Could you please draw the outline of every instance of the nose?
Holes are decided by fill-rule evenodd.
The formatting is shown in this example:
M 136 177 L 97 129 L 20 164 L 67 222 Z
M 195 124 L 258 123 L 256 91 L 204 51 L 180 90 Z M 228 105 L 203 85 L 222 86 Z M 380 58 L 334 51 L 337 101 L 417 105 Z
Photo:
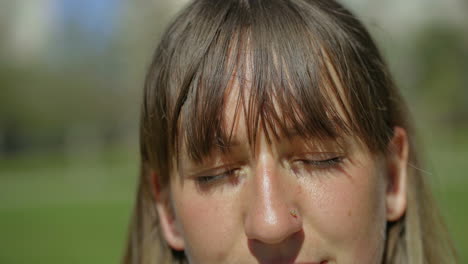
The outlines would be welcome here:
M 275 160 L 268 156 L 265 156 L 260 159 L 255 169 L 255 176 L 253 174 L 251 200 L 249 203 L 245 220 L 245 230 L 248 240 L 272 245 L 281 243 L 287 241 L 302 230 L 302 219 L 297 209 L 294 205 L 294 191 L 291 191 L 292 188 L 291 175 L 287 175 L 281 167 Z

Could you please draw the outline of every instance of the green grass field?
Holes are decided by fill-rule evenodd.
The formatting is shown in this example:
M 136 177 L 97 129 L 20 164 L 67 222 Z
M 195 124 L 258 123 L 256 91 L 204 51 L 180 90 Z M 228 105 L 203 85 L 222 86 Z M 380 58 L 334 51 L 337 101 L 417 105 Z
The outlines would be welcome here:
M 119 150 L 100 155 L 83 155 L 67 158 L 55 155 L 44 155 L 14 160 L 0 160 L 0 263 L 11 264 L 33 263 L 37 264 L 70 263 L 102 264 L 107 263 L 118 263 L 121 257 L 134 195 L 136 176 L 138 171 L 136 153 Z M 437 145 L 430 156 L 435 172 L 433 183 L 436 196 L 456 245 L 460 256 L 460 263 L 468 263 L 468 232 L 465 225 L 468 221 L 468 196 L 466 191 L 468 180 L 464 173 L 468 170 L 468 156 L 467 143 L 456 147 L 444 148 L 442 144 Z
M 67 159 L 55 156 L 43 156 L 17 160 L 1 161 L 0 169 L 0 263 L 10 264 L 21 263 L 119 263 L 122 253 L 133 200 L 136 176 L 138 171 L 135 153 L 127 153 L 123 150 L 98 156 L 84 155 Z

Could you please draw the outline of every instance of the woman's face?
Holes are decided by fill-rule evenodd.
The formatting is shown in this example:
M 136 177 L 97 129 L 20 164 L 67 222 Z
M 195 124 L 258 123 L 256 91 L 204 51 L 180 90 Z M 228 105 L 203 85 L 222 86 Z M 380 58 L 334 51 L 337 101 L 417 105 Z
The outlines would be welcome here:
M 395 197 L 405 190 L 392 182 L 401 180 L 399 167 L 406 160 L 385 158 L 380 155 L 373 155 L 353 137 L 346 138 L 339 144 L 331 140 L 326 142 L 298 137 L 283 138 L 267 140 L 264 131 L 259 131 L 255 147 L 249 146 L 245 124 L 241 114 L 236 122 L 232 147 L 224 153 L 216 151 L 201 164 L 193 162 L 186 153 L 182 153 L 178 164 L 171 175 L 170 190 L 171 208 L 158 206 L 165 238 L 171 247 L 185 251 L 190 263 L 210 264 L 229 263 L 266 263 L 270 264 L 297 263 L 319 264 L 346 263 L 381 263 L 385 239 L 386 222 L 403 214 L 405 205 L 395 204 Z M 233 116 L 232 109 L 228 108 L 227 116 Z

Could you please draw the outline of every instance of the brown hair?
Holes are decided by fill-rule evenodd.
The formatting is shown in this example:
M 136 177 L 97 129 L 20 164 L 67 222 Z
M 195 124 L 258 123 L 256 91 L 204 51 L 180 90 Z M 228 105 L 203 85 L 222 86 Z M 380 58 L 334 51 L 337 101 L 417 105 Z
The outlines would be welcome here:
M 164 190 L 170 180 L 170 171 L 182 144 L 193 160 L 201 160 L 215 147 L 229 146 L 231 126 L 224 126 L 224 108 L 231 81 L 235 78 L 239 83 L 238 106 L 243 106 L 250 144 L 255 142 L 258 128 L 262 128 L 272 136 L 287 134 L 289 126 L 302 136 L 339 139 L 344 134 L 357 136 L 372 153 L 386 153 L 395 125 L 404 128 L 408 133 L 410 144 L 408 175 L 408 205 L 405 215 L 397 221 L 388 223 L 384 263 L 454 263 L 455 255 L 428 189 L 425 177 L 421 172 L 412 130 L 406 107 L 374 42 L 360 21 L 341 5 L 331 0 L 198 0 L 188 5 L 168 28 L 157 48 L 146 78 L 142 108 L 140 133 L 141 171 L 136 203 L 124 263 L 131 264 L 170 263 L 176 261 L 185 262 L 185 254 L 170 249 L 160 234 L 150 171 L 155 171 L 159 177 L 158 182 Z

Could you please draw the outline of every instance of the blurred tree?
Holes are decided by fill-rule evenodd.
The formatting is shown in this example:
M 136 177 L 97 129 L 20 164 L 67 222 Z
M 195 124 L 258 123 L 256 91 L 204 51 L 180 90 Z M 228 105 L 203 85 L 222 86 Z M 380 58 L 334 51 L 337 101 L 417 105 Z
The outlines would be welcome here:
M 27 45 L 10 45 L 10 50 L 2 48 L 3 58 L 0 62 L 0 80 L 1 84 L 0 105 L 0 153 L 10 155 L 26 151 L 62 150 L 66 152 L 75 152 L 82 148 L 99 152 L 101 147 L 123 142 L 129 139 L 136 141 L 140 97 L 145 70 L 149 63 L 161 29 L 175 10 L 176 5 L 171 2 L 160 3 L 149 1 L 94 1 L 90 0 L 82 1 L 42 0 L 42 10 L 40 4 L 33 5 L 22 2 L 10 5 L 13 14 L 17 13 L 34 14 L 34 17 L 28 17 L 27 23 L 19 21 L 18 25 L 28 30 L 21 34 L 26 37 L 40 19 L 48 18 L 50 23 L 42 23 L 41 32 Z M 12 34 L 16 31 L 17 24 L 12 22 L 15 16 L 11 15 L 6 17 L 5 29 Z M 23 49 L 45 44 L 44 49 L 33 49 L 37 54 L 33 56 L 23 56 Z M 25 38 L 17 38 L 20 44 L 24 42 Z M 29 12 L 22 12 L 23 8 Z
M 439 23 L 428 25 L 414 37 L 413 47 L 412 51 L 417 69 L 418 69 L 414 85 L 414 92 L 419 99 L 419 103 L 425 104 L 421 109 L 427 112 L 424 114 L 433 120 L 452 127 L 468 127 L 468 38 L 463 29 Z

